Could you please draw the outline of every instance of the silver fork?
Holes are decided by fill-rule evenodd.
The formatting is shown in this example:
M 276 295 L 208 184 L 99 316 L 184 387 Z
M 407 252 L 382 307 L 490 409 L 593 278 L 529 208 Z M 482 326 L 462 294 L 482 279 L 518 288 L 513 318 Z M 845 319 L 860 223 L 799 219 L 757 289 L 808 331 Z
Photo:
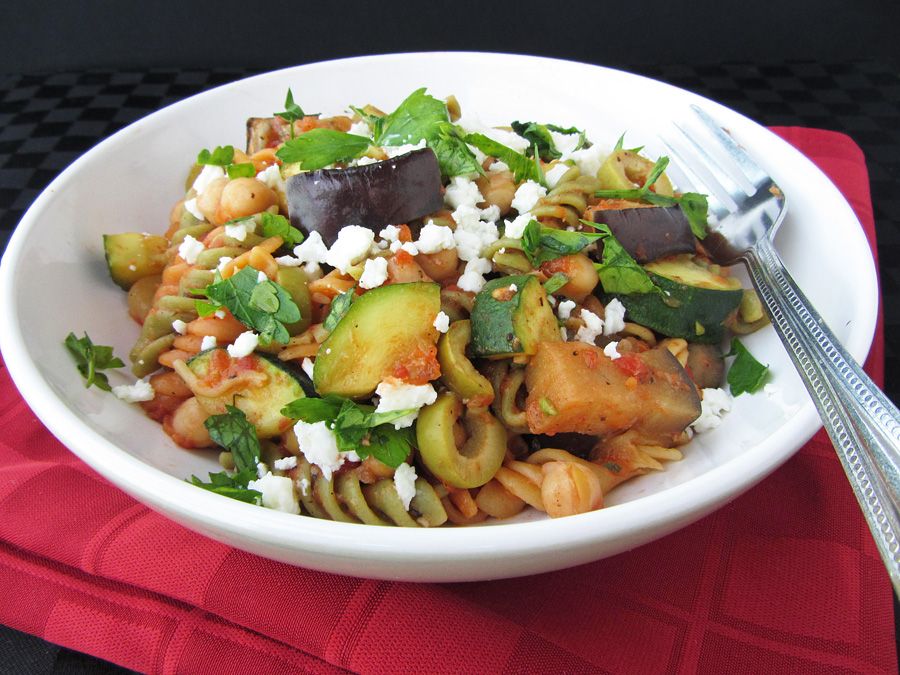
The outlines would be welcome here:
M 692 164 L 675 146 L 663 141 L 696 190 L 709 194 L 710 209 L 718 221 L 703 243 L 716 263 L 727 265 L 743 262 L 777 333 L 811 395 L 856 495 L 896 592 L 900 595 L 900 415 L 896 407 L 847 353 L 788 273 L 771 241 L 787 210 L 787 199 L 774 182 L 704 110 L 692 104 L 693 111 L 754 188 L 748 192 L 704 147 L 704 143 L 676 125 L 698 159 Z M 700 165 L 714 178 L 706 181 L 698 175 Z

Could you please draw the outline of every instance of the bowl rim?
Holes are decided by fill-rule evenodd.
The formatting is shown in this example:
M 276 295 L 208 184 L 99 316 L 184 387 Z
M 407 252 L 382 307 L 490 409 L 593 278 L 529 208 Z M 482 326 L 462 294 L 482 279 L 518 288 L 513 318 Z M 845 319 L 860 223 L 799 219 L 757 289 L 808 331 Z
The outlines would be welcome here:
M 600 510 L 563 519 L 492 524 L 488 527 L 435 528 L 431 529 L 379 528 L 377 537 L 370 537 L 372 526 L 303 518 L 224 498 L 195 487 L 138 459 L 87 426 L 56 394 L 31 363 L 16 312 L 13 277 L 25 243 L 50 197 L 66 188 L 86 162 L 133 131 L 179 113 L 199 97 L 213 96 L 236 84 L 274 78 L 287 71 L 353 66 L 362 62 L 419 59 L 515 59 L 588 68 L 626 76 L 685 94 L 712 110 L 765 133 L 785 151 L 797 154 L 808 171 L 831 184 L 830 179 L 790 144 L 747 117 L 703 96 L 642 75 L 588 63 L 528 55 L 464 51 L 445 51 L 360 56 L 286 67 L 230 82 L 179 101 L 146 116 L 99 142 L 62 171 L 36 199 L 14 230 L 0 265 L 0 317 L 0 344 L 7 369 L 26 402 L 54 436 L 101 475 L 152 508 L 184 518 L 208 533 L 233 534 L 261 544 L 332 556 L 425 562 L 441 559 L 477 561 L 503 554 L 527 556 L 550 549 L 590 547 L 601 531 L 604 539 L 624 535 L 649 526 L 688 522 L 738 496 L 793 455 L 821 426 L 813 403 L 807 399 L 796 414 L 755 447 L 678 485 Z M 873 340 L 877 316 L 878 294 L 874 262 L 870 256 L 867 274 L 860 276 L 860 301 L 875 309 L 860 318 L 847 349 L 862 362 Z M 844 213 L 836 216 L 859 222 L 843 195 L 834 187 Z M 861 227 L 853 235 L 866 239 Z

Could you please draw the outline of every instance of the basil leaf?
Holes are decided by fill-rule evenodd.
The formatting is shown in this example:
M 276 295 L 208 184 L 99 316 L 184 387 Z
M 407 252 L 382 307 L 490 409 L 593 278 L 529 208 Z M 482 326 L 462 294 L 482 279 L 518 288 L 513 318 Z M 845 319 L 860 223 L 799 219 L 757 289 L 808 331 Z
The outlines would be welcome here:
M 545 291 L 548 295 L 555 292 L 567 284 L 569 280 L 568 276 L 561 272 L 559 272 L 552 275 L 543 285 Z
M 478 162 L 474 154 L 466 143 L 458 128 L 451 124 L 445 122 L 437 125 L 433 134 L 427 139 L 426 143 L 436 155 L 442 174 L 447 177 L 477 173 L 483 174 L 482 166 Z
M 251 163 L 240 163 L 236 164 L 229 164 L 226 169 L 229 179 L 233 179 L 243 177 L 255 177 L 256 173 L 255 166 Z
M 531 156 L 537 155 L 545 161 L 559 158 L 563 155 L 556 148 L 548 127 L 543 125 L 532 122 L 526 122 L 512 121 L 511 126 L 512 130 L 524 139 L 528 140 L 531 147 L 526 152 Z
M 280 236 L 283 240 L 286 247 L 293 247 L 303 242 L 304 238 L 304 234 L 298 229 L 292 226 L 286 217 L 268 212 L 263 212 L 260 218 L 261 232 L 264 237 Z
M 225 146 L 219 146 L 211 151 L 207 149 L 201 150 L 197 157 L 197 164 L 206 165 L 212 165 L 225 167 L 232 163 L 234 155 L 234 148 L 230 145 Z
M 336 297 L 332 302 L 328 315 L 323 323 L 323 327 L 329 332 L 333 331 L 348 310 L 355 297 L 355 286 Z
M 364 137 L 331 129 L 316 128 L 286 141 L 275 154 L 281 161 L 287 163 L 299 163 L 302 170 L 316 170 L 338 162 L 346 161 L 357 158 L 365 152 L 370 144 L 370 140 Z
M 531 220 L 526 227 L 522 237 L 523 251 L 535 267 L 543 263 L 566 255 L 570 255 L 579 252 L 596 240 L 604 238 L 607 234 L 601 233 L 560 230 L 541 226 L 537 220 Z
M 208 431 L 213 442 L 231 452 L 236 466 L 239 472 L 253 472 L 254 479 L 260 458 L 260 444 L 254 427 L 247 419 L 243 411 L 231 405 L 225 405 L 226 413 L 219 415 L 212 415 L 205 420 L 204 425 Z
M 729 369 L 726 379 L 732 395 L 737 396 L 745 392 L 752 393 L 759 390 L 764 384 L 769 372 L 768 366 L 761 363 L 749 352 L 737 338 L 733 338 L 730 352 L 725 356 L 736 356 Z
M 99 371 L 111 368 L 120 368 L 126 366 L 120 359 L 114 356 L 112 346 L 94 345 L 86 332 L 83 338 L 77 338 L 71 331 L 64 340 L 64 344 L 74 359 L 79 371 L 85 379 L 85 387 L 96 386 L 105 391 L 111 391 L 107 376 Z
M 374 428 L 369 436 L 368 453 L 373 455 L 378 460 L 391 467 L 395 468 L 405 461 L 415 444 L 414 426 L 397 430 L 387 424 Z
M 189 482 L 195 486 L 244 502 L 256 504 L 261 495 L 259 491 L 247 488 L 248 481 L 256 479 L 257 475 L 255 467 L 253 470 L 242 471 L 232 474 L 225 472 L 209 473 L 209 481 L 205 482 L 193 474 Z
M 287 418 L 304 421 L 309 424 L 313 424 L 322 421 L 332 422 L 337 417 L 342 405 L 342 398 L 331 395 L 320 398 L 306 397 L 295 400 L 281 409 L 281 414 Z
M 300 311 L 286 290 L 278 284 L 269 280 L 259 282 L 258 273 L 254 268 L 247 266 L 229 278 L 207 286 L 205 292 L 208 299 L 213 303 L 227 308 L 243 324 L 259 333 L 261 342 L 267 344 L 274 341 L 285 344 L 290 337 L 284 325 L 298 321 L 301 317 Z M 257 290 L 260 285 L 263 289 Z
M 375 144 L 392 146 L 417 143 L 436 135 L 436 127 L 443 123 L 449 123 L 449 114 L 445 103 L 425 93 L 427 88 L 420 88 L 412 93 L 399 105 L 395 111 L 378 120 L 377 129 L 375 129 Z
M 596 223 L 592 225 L 602 231 L 604 236 L 601 262 L 594 264 L 605 292 L 613 294 L 623 294 L 660 292 L 659 288 L 655 285 L 644 268 L 639 265 L 617 240 L 606 225 Z
M 708 233 L 708 201 L 706 195 L 690 192 L 681 194 L 676 200 L 689 222 L 692 232 L 699 239 L 704 239 Z
M 533 162 L 526 156 L 480 133 L 472 133 L 465 136 L 465 142 L 476 147 L 486 155 L 493 156 L 507 164 L 513 172 L 515 181 L 520 182 L 527 180 L 532 180 L 546 186 L 546 180 L 538 162 Z

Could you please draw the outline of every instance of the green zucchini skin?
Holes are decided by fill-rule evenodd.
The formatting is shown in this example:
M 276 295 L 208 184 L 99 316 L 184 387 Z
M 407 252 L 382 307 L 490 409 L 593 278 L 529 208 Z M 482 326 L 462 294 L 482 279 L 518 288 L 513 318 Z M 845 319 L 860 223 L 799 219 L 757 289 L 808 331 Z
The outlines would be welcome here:
M 362 398 L 370 396 L 384 377 L 390 374 L 395 365 L 419 351 L 433 349 L 439 334 L 433 323 L 441 310 L 440 285 L 429 282 L 415 282 L 382 286 L 368 291 L 356 298 L 345 315 L 319 348 L 314 367 L 315 390 L 321 395 L 334 394 L 351 398 Z
M 134 282 L 144 277 L 159 274 L 163 271 L 167 261 L 166 253 L 170 243 L 165 237 L 138 233 L 103 234 L 103 244 L 107 266 L 111 277 L 115 283 L 125 290 L 129 289 Z
M 472 358 L 504 358 L 521 354 L 532 355 L 537 351 L 538 344 L 543 341 L 561 341 L 557 320 L 538 277 L 531 275 L 504 276 L 488 282 L 476 296 L 471 314 L 471 342 L 469 347 Z M 513 285 L 517 288 L 513 293 L 508 291 Z
M 608 295 L 603 298 L 606 302 L 617 296 L 626 309 L 628 320 L 645 326 L 665 336 L 685 339 L 690 342 L 713 344 L 721 342 L 725 335 L 724 321 L 739 307 L 743 294 L 742 290 L 721 290 L 687 285 L 650 272 L 650 278 L 663 291 L 665 298 L 657 293 Z
M 256 352 L 244 358 L 253 360 L 252 369 L 266 373 L 268 381 L 262 386 L 234 390 L 225 395 L 214 397 L 196 396 L 197 400 L 208 414 L 224 414 L 226 404 L 233 405 L 243 411 L 249 420 L 256 428 L 259 438 L 270 438 L 285 432 L 293 423 L 279 413 L 283 407 L 294 400 L 314 394 L 312 383 L 307 375 L 292 365 L 281 361 L 275 357 Z M 187 361 L 187 365 L 199 379 L 208 375 L 212 357 L 215 352 L 224 350 L 216 348 L 201 352 Z

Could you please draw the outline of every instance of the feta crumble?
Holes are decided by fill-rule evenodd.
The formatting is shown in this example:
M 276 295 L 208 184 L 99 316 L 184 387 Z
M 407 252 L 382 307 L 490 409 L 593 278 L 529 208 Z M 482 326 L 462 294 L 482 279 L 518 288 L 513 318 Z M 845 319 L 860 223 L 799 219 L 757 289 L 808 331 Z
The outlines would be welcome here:
M 179 256 L 191 265 L 195 264 L 199 254 L 205 250 L 204 244 L 190 235 L 186 235 L 178 249 Z
M 180 335 L 186 335 L 187 323 L 180 319 L 177 319 L 172 322 L 172 327 L 174 331 Z
M 216 347 L 217 345 L 217 341 L 215 337 L 210 335 L 202 337 L 200 348 L 202 352 Z
M 604 312 L 604 319 L 603 334 L 607 336 L 620 332 L 625 329 L 624 317 L 626 312 L 625 308 L 617 298 L 613 298 L 606 306 Z
M 287 456 L 289 457 L 280 458 L 274 461 L 273 468 L 277 470 L 286 471 L 293 469 L 297 466 L 297 456 Z
M 603 350 L 605 355 L 611 359 L 611 360 L 615 360 L 621 357 L 621 355 L 617 349 L 618 341 L 614 341 L 609 343 L 605 346 Z
M 217 269 L 220 273 L 223 272 L 227 264 L 233 260 L 234 258 L 227 256 L 220 257 L 217 265 Z
M 433 326 L 441 333 L 446 333 L 448 330 L 450 321 L 449 316 L 442 311 L 440 311 L 433 322 Z
M 416 495 L 415 482 L 417 477 L 416 472 L 414 467 L 406 463 L 402 463 L 396 468 L 393 479 L 395 488 L 399 497 L 403 503 L 404 509 L 409 510 L 410 505 L 412 498 Z
M 481 251 L 486 247 L 496 242 L 499 237 L 498 227 L 493 223 L 481 221 L 481 209 L 470 205 L 461 205 L 453 212 L 452 216 L 457 225 L 454 235 L 459 258 L 464 261 L 470 261 L 480 256 Z
M 455 209 L 463 205 L 474 206 L 483 201 L 484 199 L 476 183 L 466 176 L 454 176 L 451 181 L 445 189 L 444 200 L 445 204 Z
M 112 387 L 113 394 L 118 398 L 129 403 L 131 403 L 154 400 L 155 392 L 151 384 L 147 380 L 141 379 L 130 385 L 121 385 Z
M 226 236 L 236 240 L 242 242 L 246 239 L 248 232 L 245 221 L 230 225 L 226 224 L 224 228 L 225 234 Z
M 550 189 L 552 189 L 556 187 L 563 175 L 565 175 L 572 167 L 564 163 L 558 163 L 549 170 L 545 172 L 545 178 Z
M 394 158 L 416 150 L 422 149 L 426 147 L 426 141 L 423 139 L 415 144 L 406 144 L 395 146 L 384 146 L 382 149 L 389 158 Z
M 326 422 L 322 421 L 310 424 L 299 420 L 294 427 L 294 432 L 297 438 L 299 448 L 309 462 L 319 468 L 326 481 L 331 479 L 333 472 L 337 471 L 346 461 L 360 461 L 358 456 L 354 451 L 344 452 L 339 451 L 334 433 L 328 427 Z
M 314 372 L 314 363 L 309 357 L 305 357 L 302 361 L 301 366 L 302 369 L 312 380 Z
M 547 189 L 535 181 L 529 180 L 521 184 L 517 189 L 510 206 L 521 214 L 528 213 L 537 204 L 538 200 L 547 195 Z
M 578 168 L 582 175 L 591 176 L 596 176 L 597 172 L 609 153 L 606 149 L 599 145 L 595 144 L 589 148 L 585 148 L 568 153 L 564 153 L 561 158 L 563 160 L 573 160 Z
M 374 240 L 375 235 L 373 231 L 364 227 L 349 224 L 341 229 L 337 239 L 328 251 L 325 262 L 338 270 L 343 274 L 347 273 L 352 265 L 358 262 L 367 255 Z M 294 253 L 297 255 L 297 248 Z
M 394 225 L 388 225 L 380 231 L 378 236 L 382 239 L 388 242 L 394 242 L 399 240 L 399 236 L 401 231 L 400 228 Z
M 261 271 L 258 271 L 257 279 L 257 283 L 262 283 L 268 280 L 268 277 L 265 272 Z
M 493 204 L 481 210 L 481 220 L 493 223 L 500 219 L 500 210 L 499 206 Z
M 514 238 L 521 238 L 528 224 L 533 219 L 527 212 L 519 215 L 511 221 L 507 220 L 504 221 L 505 225 L 504 236 Z
M 296 515 L 300 513 L 299 503 L 291 478 L 284 476 L 276 476 L 270 471 L 258 479 L 248 482 L 248 488 L 259 491 L 261 495 L 261 502 L 264 507 Z
M 717 428 L 721 423 L 721 419 L 723 415 L 731 410 L 733 400 L 730 394 L 724 390 L 719 388 L 702 388 L 701 411 L 700 416 L 690 426 L 697 432 L 702 432 L 711 430 Z
M 421 407 L 434 403 L 437 397 L 437 393 L 431 384 L 419 385 L 413 385 L 391 378 L 380 383 L 377 387 L 375 392 L 380 398 L 375 413 L 412 409 L 415 411 L 392 422 L 396 430 L 411 426 L 415 420 Z
M 372 138 L 372 129 L 366 121 L 361 119 L 361 120 L 352 123 L 348 132 L 348 133 L 368 138 Z
M 415 256 L 419 254 L 419 250 L 415 243 L 411 242 L 405 242 L 401 244 L 400 249 L 406 252 L 412 256 Z
M 575 338 L 578 341 L 593 344 L 598 336 L 602 335 L 604 323 L 602 319 L 591 311 L 583 308 L 580 313 L 580 317 L 585 324 L 578 329 Z
M 456 245 L 452 229 L 446 226 L 437 225 L 431 219 L 420 229 L 419 238 L 416 245 L 420 253 L 427 254 L 432 254 L 444 250 L 453 249 Z
M 199 208 L 196 198 L 185 200 L 183 205 L 185 210 L 189 212 L 193 217 L 202 222 L 206 221 L 205 220 L 205 216 Z
M 259 336 L 252 331 L 245 331 L 236 338 L 234 344 L 227 346 L 228 354 L 233 358 L 241 358 L 247 356 L 252 353 L 258 345 L 259 340 Z
M 214 314 L 215 318 L 220 319 L 224 319 L 226 316 L 225 310 L 221 309 L 214 311 Z
M 576 307 L 576 302 L 567 299 L 560 302 L 557 308 L 557 314 L 560 320 L 564 321 L 570 318 L 572 310 Z
M 366 260 L 362 275 L 360 276 L 359 283 L 362 288 L 367 289 L 372 289 L 380 286 L 388 279 L 388 262 L 386 258 L 380 257 Z
M 483 275 L 491 271 L 492 267 L 490 261 L 476 257 L 469 260 L 466 265 L 464 272 L 456 283 L 461 290 L 478 293 L 486 283 Z
M 270 189 L 284 191 L 284 181 L 281 174 L 280 167 L 276 164 L 272 164 L 256 174 L 256 179 L 269 187 Z
M 313 267 L 318 268 L 319 264 L 326 262 L 328 251 L 319 232 L 313 230 L 305 240 L 294 248 L 293 253 L 300 262 L 304 264 L 304 270 Z
M 204 167 L 195 179 L 192 186 L 198 196 L 202 194 L 211 183 L 220 178 L 225 177 L 226 173 L 224 167 L 213 165 L 204 165 Z

